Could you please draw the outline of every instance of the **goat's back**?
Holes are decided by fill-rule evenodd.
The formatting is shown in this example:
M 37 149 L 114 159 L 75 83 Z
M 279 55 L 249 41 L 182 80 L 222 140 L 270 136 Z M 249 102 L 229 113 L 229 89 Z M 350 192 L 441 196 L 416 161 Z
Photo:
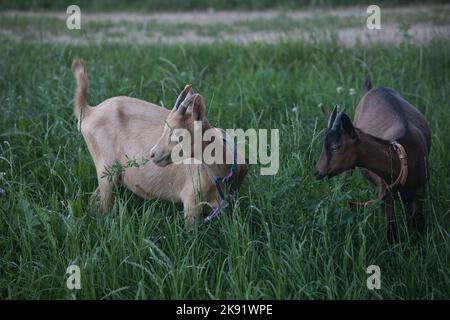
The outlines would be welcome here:
M 408 102 L 395 91 L 391 89 L 382 87 L 378 87 L 370 90 L 364 95 L 356 109 L 354 122 L 356 127 L 371 135 L 387 140 L 397 140 L 406 138 L 413 132 L 420 135 L 427 146 L 427 153 L 431 145 L 431 133 L 427 122 L 422 113 Z

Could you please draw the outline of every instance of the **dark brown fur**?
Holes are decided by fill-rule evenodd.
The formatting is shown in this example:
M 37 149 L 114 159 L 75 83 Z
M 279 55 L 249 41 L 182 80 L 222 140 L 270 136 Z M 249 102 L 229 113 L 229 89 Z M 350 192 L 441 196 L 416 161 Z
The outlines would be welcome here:
M 379 199 L 383 200 L 382 208 L 388 220 L 388 240 L 393 241 L 397 235 L 394 221 L 393 200 L 399 198 L 404 202 L 409 214 L 411 229 L 422 233 L 424 229 L 423 204 L 428 174 L 428 165 L 427 161 L 431 146 L 431 133 L 427 122 L 421 113 L 392 89 L 380 87 L 375 89 L 371 88 L 370 79 L 366 79 L 363 88 L 364 95 L 357 107 L 353 124 L 345 114 L 337 114 L 334 128 L 328 128 L 321 156 L 316 166 L 316 178 L 320 179 L 326 176 L 331 177 L 358 166 L 362 169 L 363 176 L 378 187 L 379 193 Z M 408 165 L 409 173 L 404 185 L 398 185 L 388 188 L 398 177 L 400 170 L 400 162 L 397 155 L 391 145 L 391 141 L 396 141 L 404 147 L 408 156 Z M 325 116 L 330 117 L 330 113 L 323 109 Z

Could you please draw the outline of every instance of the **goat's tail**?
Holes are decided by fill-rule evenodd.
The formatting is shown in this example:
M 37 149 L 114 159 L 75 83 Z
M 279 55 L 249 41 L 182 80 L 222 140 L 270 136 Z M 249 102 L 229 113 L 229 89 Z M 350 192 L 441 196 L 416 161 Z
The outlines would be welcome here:
M 77 84 L 75 93 L 74 106 L 74 111 L 78 121 L 80 121 L 83 111 L 88 107 L 87 102 L 88 80 L 87 72 L 84 64 L 81 59 L 75 59 L 72 64 L 72 71 Z
M 371 80 L 369 75 L 367 75 L 364 82 L 363 87 L 363 92 L 366 93 L 372 89 L 372 85 Z

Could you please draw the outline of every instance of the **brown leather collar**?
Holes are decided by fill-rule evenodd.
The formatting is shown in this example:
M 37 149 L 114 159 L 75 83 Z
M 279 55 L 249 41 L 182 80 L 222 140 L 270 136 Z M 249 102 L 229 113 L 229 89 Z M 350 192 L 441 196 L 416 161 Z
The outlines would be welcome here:
M 397 178 L 392 184 L 388 186 L 390 188 L 398 184 L 404 185 L 406 181 L 408 174 L 408 169 L 407 154 L 405 149 L 401 144 L 396 141 L 392 141 L 391 144 L 393 148 L 396 152 L 400 162 L 400 170 L 399 174 Z

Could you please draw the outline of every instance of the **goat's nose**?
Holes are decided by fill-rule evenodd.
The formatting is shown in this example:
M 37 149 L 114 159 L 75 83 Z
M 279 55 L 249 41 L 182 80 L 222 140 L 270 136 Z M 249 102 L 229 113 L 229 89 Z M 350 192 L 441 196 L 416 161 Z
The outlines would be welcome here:
M 317 169 L 314 174 L 316 180 L 320 180 L 324 177 L 323 176 Z
M 151 151 L 150 155 L 150 159 L 151 157 L 153 159 L 155 156 L 155 151 Z

